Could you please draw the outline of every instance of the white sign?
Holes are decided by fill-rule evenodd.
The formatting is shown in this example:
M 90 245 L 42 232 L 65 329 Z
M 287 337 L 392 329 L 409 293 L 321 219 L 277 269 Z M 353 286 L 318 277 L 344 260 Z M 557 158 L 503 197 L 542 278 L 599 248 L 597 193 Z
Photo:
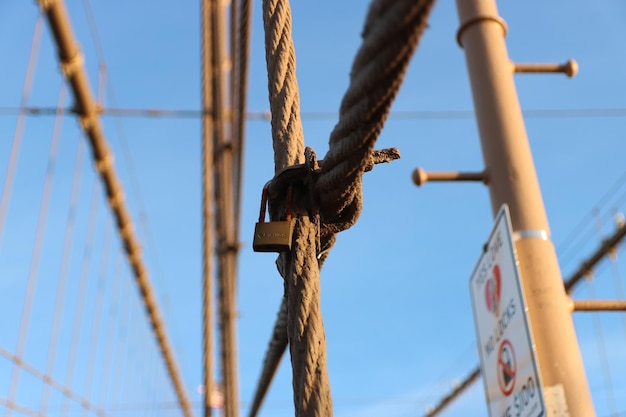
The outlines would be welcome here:
M 536 357 L 528 322 L 527 313 L 512 236 L 512 232 L 508 206 L 504 205 L 500 210 L 496 218 L 495 225 L 476 267 L 470 279 L 470 288 L 481 367 L 490 417 L 540 417 L 546 414 Z

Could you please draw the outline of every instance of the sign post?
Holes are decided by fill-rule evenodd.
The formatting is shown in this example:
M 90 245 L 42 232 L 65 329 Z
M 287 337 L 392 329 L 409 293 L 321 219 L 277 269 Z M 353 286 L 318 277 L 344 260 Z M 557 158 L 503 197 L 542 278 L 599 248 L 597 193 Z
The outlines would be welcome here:
M 529 327 L 525 300 L 520 279 L 520 274 L 514 246 L 508 205 L 503 205 L 496 217 L 495 224 L 476 267 L 470 279 L 470 290 L 474 315 L 478 347 L 489 412 L 491 417 L 544 417 L 546 412 L 534 345 Z

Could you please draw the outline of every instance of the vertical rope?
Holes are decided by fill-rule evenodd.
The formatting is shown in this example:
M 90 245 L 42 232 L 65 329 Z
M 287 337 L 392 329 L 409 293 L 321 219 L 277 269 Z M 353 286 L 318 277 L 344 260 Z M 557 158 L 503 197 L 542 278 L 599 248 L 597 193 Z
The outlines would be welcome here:
M 306 215 L 298 218 L 294 232 L 294 240 L 292 252 L 292 262 L 288 270 L 287 279 L 288 321 L 287 325 L 293 373 L 294 402 L 297 416 L 316 417 L 333 416 L 330 386 L 326 365 L 326 343 L 320 303 L 320 286 L 318 262 L 315 249 L 317 240 L 316 227 Z
M 291 10 L 288 0 L 263 0 L 263 16 L 265 32 L 266 61 L 267 65 L 269 95 L 274 154 L 274 162 L 276 171 L 291 165 L 303 163 L 304 159 L 304 139 L 300 113 L 299 91 L 296 76 L 296 66 L 295 49 L 292 38 L 292 31 Z
M 211 99 L 211 82 L 212 76 L 211 53 L 210 7 L 209 0 L 201 0 L 201 28 L 202 92 L 202 201 L 203 241 L 203 273 L 202 277 L 203 289 L 203 374 L 203 384 L 205 388 L 205 394 L 203 398 L 203 413 L 204 417 L 212 416 L 209 394 L 212 388 L 213 368 L 212 363 L 213 345 L 212 320 L 213 322 L 212 305 L 213 290 L 212 285 L 212 265 L 213 249 L 212 228 L 213 224 L 212 211 L 213 181 L 213 141 L 211 134 L 213 129 L 210 111 L 212 106 Z
M 298 217 L 294 231 L 294 243 L 290 256 L 282 257 L 284 275 L 287 301 L 287 333 L 290 346 L 293 379 L 294 403 L 297 416 L 332 416 L 332 401 L 326 366 L 326 344 L 320 304 L 320 282 L 318 261 L 316 257 L 317 231 L 319 218 L 309 213 L 309 207 L 294 199 L 293 204 Z M 272 114 L 272 129 L 275 171 L 304 161 L 304 140 L 299 111 L 299 96 L 296 76 L 295 51 L 291 34 L 291 13 L 289 2 L 285 0 L 263 0 L 263 11 L 270 106 Z
M 228 137 L 230 124 L 226 123 L 225 88 L 223 42 L 226 35 L 224 29 L 224 4 L 217 0 L 211 0 L 212 78 L 212 102 L 215 166 L 216 181 L 215 186 L 217 243 L 219 315 L 223 386 L 224 400 L 224 412 L 226 417 L 237 417 L 239 413 L 237 378 L 235 289 L 236 259 L 238 245 L 234 240 L 236 227 L 233 215 L 233 184 L 232 180 L 233 164 L 233 140 Z
M 235 233 L 235 241 L 239 242 L 239 222 L 241 210 L 241 201 L 243 170 L 243 155 L 245 144 L 245 125 L 247 101 L 248 63 L 250 44 L 251 22 L 252 22 L 251 15 L 252 8 L 250 0 L 241 0 L 241 6 L 239 11 L 237 24 L 238 26 L 238 54 L 232 56 L 235 57 L 235 66 L 237 77 L 235 84 L 237 87 L 237 94 L 233 98 L 235 103 L 233 106 L 234 121 L 233 130 L 233 136 L 236 140 L 235 181 L 235 188 L 236 192 L 234 205 L 235 209 L 235 218 L 237 222 Z

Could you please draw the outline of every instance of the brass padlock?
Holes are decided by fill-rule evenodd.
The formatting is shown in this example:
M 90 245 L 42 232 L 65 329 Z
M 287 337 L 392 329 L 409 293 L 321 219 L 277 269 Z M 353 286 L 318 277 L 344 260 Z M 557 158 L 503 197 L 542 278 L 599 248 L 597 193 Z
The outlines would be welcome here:
M 263 188 L 260 212 L 259 221 L 255 226 L 255 230 L 253 242 L 253 250 L 256 252 L 283 252 L 291 250 L 292 239 L 295 220 L 291 215 L 291 188 L 289 187 L 287 191 L 287 195 L 286 220 L 282 221 L 275 221 L 265 222 L 265 215 L 267 202 L 268 184 Z

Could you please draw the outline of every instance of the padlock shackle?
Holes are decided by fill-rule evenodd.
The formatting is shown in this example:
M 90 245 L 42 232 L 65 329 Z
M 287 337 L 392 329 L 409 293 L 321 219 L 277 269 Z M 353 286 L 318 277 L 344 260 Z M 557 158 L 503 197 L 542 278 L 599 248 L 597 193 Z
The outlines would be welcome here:
M 270 179 L 264 186 L 262 190 L 262 194 L 260 210 L 259 219 L 259 223 L 263 223 L 265 220 L 267 202 L 269 185 L 271 184 L 271 180 Z
M 260 209 L 259 219 L 259 223 L 265 222 L 266 209 L 268 202 L 269 187 L 271 184 L 272 180 L 269 180 L 264 186 L 262 190 L 262 195 Z M 287 189 L 286 202 L 286 221 L 290 221 L 292 218 L 292 187 L 288 185 Z
M 292 215 L 292 187 L 288 186 L 287 190 L 286 201 L 286 221 L 291 221 Z

